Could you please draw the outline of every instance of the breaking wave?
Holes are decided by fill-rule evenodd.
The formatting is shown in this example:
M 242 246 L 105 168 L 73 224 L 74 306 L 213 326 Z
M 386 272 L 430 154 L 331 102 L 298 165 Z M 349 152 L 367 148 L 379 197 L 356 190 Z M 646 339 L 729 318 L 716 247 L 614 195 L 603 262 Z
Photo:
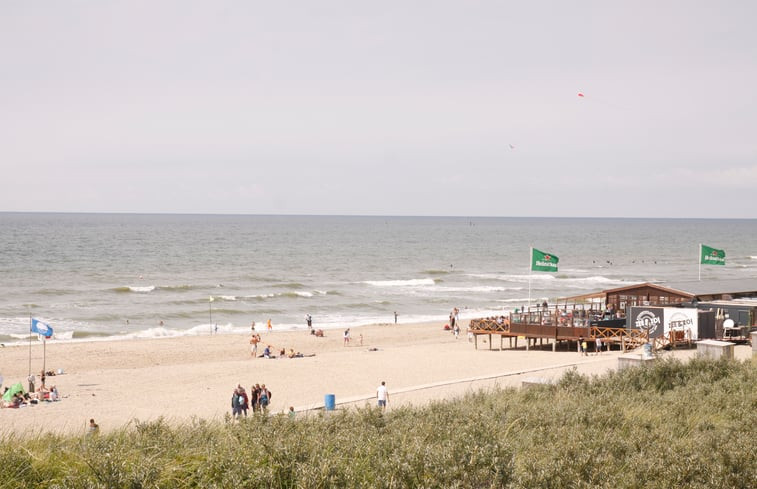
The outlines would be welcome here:
M 370 281 L 363 281 L 362 283 L 373 286 L 378 287 L 404 287 L 427 286 L 433 286 L 437 282 L 433 279 L 427 278 L 422 279 L 396 280 Z

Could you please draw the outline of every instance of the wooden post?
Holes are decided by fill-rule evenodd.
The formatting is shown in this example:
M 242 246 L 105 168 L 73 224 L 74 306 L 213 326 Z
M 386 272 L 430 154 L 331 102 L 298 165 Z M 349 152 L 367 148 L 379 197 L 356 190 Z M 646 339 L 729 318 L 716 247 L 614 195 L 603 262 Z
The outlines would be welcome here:
M 553 340 L 552 347 L 552 351 L 555 352 L 556 352 L 557 339 L 556 338 Z
M 479 334 L 474 334 L 474 344 L 476 351 L 478 348 L 477 341 L 478 335 Z
M 526 351 L 529 351 L 530 341 L 531 343 L 531 338 L 527 337 L 526 338 Z
M 492 342 L 492 336 L 490 332 L 489 337 L 489 350 L 493 349 L 492 348 L 491 346 Z

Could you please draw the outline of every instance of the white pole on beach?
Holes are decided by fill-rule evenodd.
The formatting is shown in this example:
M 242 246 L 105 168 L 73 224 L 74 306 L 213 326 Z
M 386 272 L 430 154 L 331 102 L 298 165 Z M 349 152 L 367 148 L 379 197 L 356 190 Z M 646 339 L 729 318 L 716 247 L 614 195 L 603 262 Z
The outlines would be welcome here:
M 31 361 L 32 353 L 31 355 L 32 349 L 32 317 L 31 310 L 29 314 L 30 319 L 29 326 L 29 368 L 28 370 L 29 372 L 28 376 L 31 376 L 31 365 L 32 359 Z
M 210 333 L 212 336 L 213 331 L 212 316 L 212 305 L 213 299 L 212 295 L 210 296 L 209 297 L 209 323 Z

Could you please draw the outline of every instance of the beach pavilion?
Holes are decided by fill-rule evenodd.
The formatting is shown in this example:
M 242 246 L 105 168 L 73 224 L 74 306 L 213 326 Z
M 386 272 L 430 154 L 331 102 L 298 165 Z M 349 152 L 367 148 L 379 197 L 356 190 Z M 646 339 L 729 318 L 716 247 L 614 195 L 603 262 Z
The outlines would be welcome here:
M 747 314 L 747 327 L 751 327 L 757 319 L 757 279 L 733 279 L 727 280 L 676 282 L 642 283 L 559 299 L 550 308 L 530 308 L 524 311 L 514 312 L 499 318 L 471 319 L 470 327 L 477 348 L 479 335 L 489 335 L 489 349 L 492 349 L 492 336 L 500 335 L 500 350 L 505 337 L 517 348 L 518 338 L 525 339 L 527 349 L 538 341 L 541 345 L 545 339 L 552 342 L 553 351 L 561 341 L 574 342 L 583 339 L 593 342 L 600 337 L 607 345 L 618 344 L 622 350 L 636 348 L 649 340 L 642 330 L 627 327 L 625 315 L 632 307 L 645 306 L 668 307 L 686 305 L 702 309 L 711 307 L 710 303 L 718 303 L 717 310 L 726 310 L 724 302 L 746 302 Z M 658 348 L 670 343 L 663 338 Z M 721 325 L 724 317 L 720 317 Z

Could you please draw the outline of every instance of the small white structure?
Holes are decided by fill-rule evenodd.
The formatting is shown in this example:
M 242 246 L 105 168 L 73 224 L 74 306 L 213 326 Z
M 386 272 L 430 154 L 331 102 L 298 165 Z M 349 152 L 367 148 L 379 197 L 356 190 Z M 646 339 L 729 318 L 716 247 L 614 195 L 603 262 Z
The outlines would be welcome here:
M 655 356 L 646 356 L 642 354 L 626 354 L 618 357 L 618 370 L 622 370 L 626 368 L 636 367 L 644 365 L 655 360 Z
M 715 340 L 704 340 L 697 342 L 697 351 L 698 355 L 717 360 L 721 358 L 734 359 L 734 351 L 735 343 Z
M 541 385 L 549 385 L 552 383 L 549 379 L 538 377 L 529 377 L 522 380 L 521 385 L 523 388 L 536 386 Z

